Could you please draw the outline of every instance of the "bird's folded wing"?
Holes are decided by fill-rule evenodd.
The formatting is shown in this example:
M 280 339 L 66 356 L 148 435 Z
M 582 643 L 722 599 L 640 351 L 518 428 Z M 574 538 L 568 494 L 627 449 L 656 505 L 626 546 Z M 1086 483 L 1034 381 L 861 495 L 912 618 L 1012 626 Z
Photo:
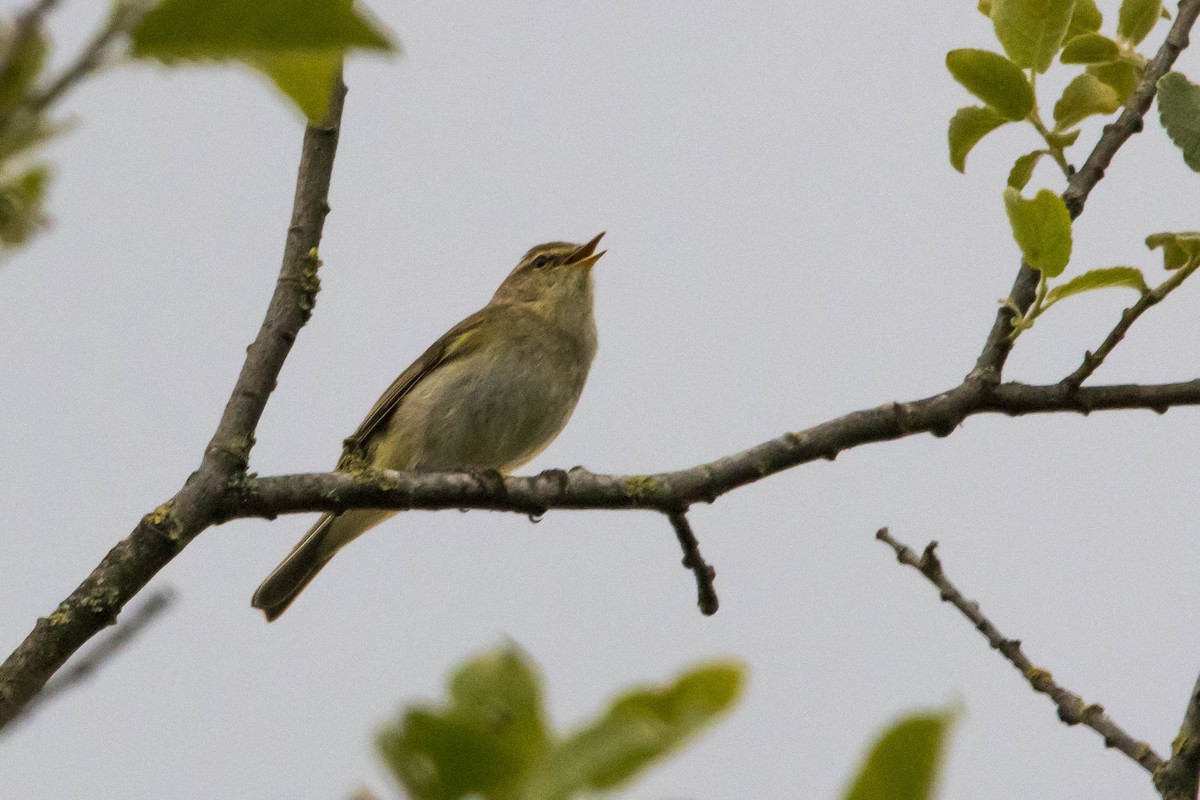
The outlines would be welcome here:
M 386 430 L 388 422 L 406 395 L 427 376 L 443 365 L 476 350 L 481 343 L 477 334 L 481 325 L 490 313 L 487 307 L 462 320 L 434 343 L 412 364 L 401 373 L 377 401 L 353 435 L 346 440 L 346 448 L 338 464 L 339 470 L 348 467 L 356 457 L 363 457 L 372 438 Z

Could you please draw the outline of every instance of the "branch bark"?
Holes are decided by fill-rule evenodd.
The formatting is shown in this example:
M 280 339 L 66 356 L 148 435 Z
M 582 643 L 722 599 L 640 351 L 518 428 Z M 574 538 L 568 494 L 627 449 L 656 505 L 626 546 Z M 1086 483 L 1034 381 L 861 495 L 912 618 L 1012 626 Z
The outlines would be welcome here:
M 939 590 L 941 600 L 950 603 L 964 615 L 987 640 L 990 646 L 997 651 L 1019 671 L 1034 691 L 1045 694 L 1056 704 L 1060 720 L 1070 726 L 1082 724 L 1101 734 L 1106 747 L 1115 748 L 1152 774 L 1164 765 L 1163 760 L 1148 744 L 1133 737 L 1111 719 L 1100 705 L 1087 703 L 1078 695 L 1064 688 L 1054 680 L 1050 672 L 1033 664 L 1021 649 L 1021 641 L 1005 637 L 982 612 L 977 602 L 967 600 L 946 576 L 936 553 L 937 542 L 931 542 L 919 556 L 909 547 L 891 537 L 886 527 L 876 532 L 876 538 L 892 547 L 899 562 L 915 569 Z
M 891 403 L 847 414 L 800 432 L 787 433 L 743 451 L 683 470 L 646 475 L 599 475 L 578 467 L 567 472 L 552 469 L 537 476 L 485 480 L 473 473 L 406 473 L 372 470 L 248 478 L 228 492 L 217 520 L 251 517 L 273 518 L 281 514 L 315 511 L 339 511 L 364 507 L 400 510 L 483 509 L 539 515 L 550 509 L 650 509 L 670 514 L 698 502 L 711 502 L 724 494 L 777 473 L 819 459 L 833 460 L 840 452 L 866 444 L 894 440 L 921 433 L 949 436 L 965 418 L 987 412 L 1011 416 L 1140 408 L 1162 413 L 1173 406 L 1200 405 L 1200 379 L 1182 383 L 1085 387 L 1075 392 L 1059 384 L 1036 386 L 1010 382 L 990 390 L 970 380 L 947 392 L 907 403 Z
M 310 315 L 319 286 L 317 250 L 329 206 L 327 200 L 338 137 L 345 88 L 339 76 L 325 123 L 305 129 L 292 213 L 280 273 L 263 323 L 255 341 L 249 346 L 244 364 L 220 421 L 198 467 L 175 497 L 142 519 L 128 537 L 113 548 L 80 586 L 48 616 L 39 618 L 33 630 L 0 667 L 0 728 L 7 724 L 81 645 L 115 620 L 122 607 L 200 532 L 212 524 L 224 497 L 244 480 L 256 426 L 293 342 Z
M 1154 782 L 1163 800 L 1196 800 L 1200 785 L 1200 679 L 1198 679 L 1192 690 L 1181 727 L 1172 747 L 1172 758 L 1154 774 Z

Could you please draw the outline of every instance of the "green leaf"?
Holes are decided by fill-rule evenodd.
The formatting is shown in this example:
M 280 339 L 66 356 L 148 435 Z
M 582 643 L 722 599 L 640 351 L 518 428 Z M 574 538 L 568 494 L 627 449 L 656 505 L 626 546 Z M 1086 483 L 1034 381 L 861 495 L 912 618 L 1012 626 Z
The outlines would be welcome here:
M 1110 63 L 1117 60 L 1120 55 L 1120 48 L 1117 43 L 1105 36 L 1095 33 L 1089 33 L 1080 35 L 1068 40 L 1060 56 L 1061 62 L 1065 64 L 1095 64 Z
M 1163 248 L 1164 266 L 1167 270 L 1174 270 L 1193 266 L 1200 258 L 1200 232 L 1166 232 L 1149 235 L 1145 241 L 1149 249 Z
M 1102 15 L 1093 0 L 1076 0 L 1065 38 L 1068 42 L 1079 35 L 1098 32 L 1102 24 Z
M 323 117 L 329 105 L 335 80 L 342 67 L 343 57 L 339 53 L 330 54 L 319 52 L 314 54 L 299 53 L 277 54 L 266 54 L 246 59 L 272 80 L 276 87 L 299 106 L 309 120 L 316 122 Z
M 155 58 L 171 63 L 179 59 L 240 60 L 265 73 L 284 92 L 294 100 L 312 122 L 319 121 L 326 113 L 336 67 L 348 49 L 368 49 L 393 52 L 396 48 L 385 31 L 347 0 L 165 0 L 145 14 L 132 35 L 134 55 Z
M 1063 284 L 1051 288 L 1045 297 L 1045 308 L 1067 297 L 1091 290 L 1114 287 L 1129 287 L 1144 295 L 1149 289 L 1141 270 L 1127 266 L 1115 266 L 1091 270 L 1080 275 Z
M 355 8 L 351 0 L 170 0 L 164 0 L 143 17 L 133 33 L 134 55 L 164 58 L 240 58 L 248 54 L 267 52 L 285 53 L 297 51 L 340 51 L 350 48 L 392 50 L 394 46 L 382 30 Z
M 993 0 L 991 16 L 997 37 L 1011 60 L 1021 67 L 1032 68 L 1041 73 L 1046 71 L 1062 45 L 1069 25 L 1076 0 Z
M 1070 216 L 1061 198 L 1049 190 L 1042 189 L 1033 199 L 1024 199 L 1016 189 L 1009 187 L 1004 190 L 1004 200 L 1014 239 L 1018 243 L 1026 263 L 1032 268 L 1040 271 L 1049 279 L 1061 274 L 1069 262 L 1072 244 Z
M 1123 104 L 1127 101 L 1141 79 L 1145 67 L 1124 61 L 1118 61 L 1112 63 L 1091 65 L 1086 68 L 1086 73 L 1094 76 L 1111 87 L 1117 92 L 1119 100 Z
M 1080 134 L 1080 130 L 1076 129 L 1071 131 L 1061 132 L 1050 131 L 1045 136 L 1046 141 L 1051 147 L 1063 149 L 1072 145 L 1078 138 Z
M 33 29 L 15 43 L 13 52 L 5 70 L 0 75 L 0 115 L 8 115 L 25 99 L 44 65 L 48 49 L 46 39 L 40 30 Z M 11 32 L 0 26 L 0 50 L 6 49 Z
M 1073 127 L 1087 117 L 1096 114 L 1104 115 L 1114 113 L 1121 105 L 1120 98 L 1115 90 L 1092 75 L 1085 73 L 1074 78 L 1067 86 L 1054 108 L 1054 117 L 1057 130 L 1065 130 Z
M 45 190 L 50 175 L 48 167 L 39 165 L 0 185 L 0 243 L 8 247 L 24 244 L 46 221 L 43 205 Z
M 884 731 L 871 748 L 850 787 L 843 796 L 844 800 L 930 800 L 940 771 L 948 733 L 954 722 L 955 715 L 948 711 L 913 714 L 903 718 Z
M 1161 123 L 1174 143 L 1182 152 L 1186 164 L 1195 171 L 1200 171 L 1200 87 L 1192 83 L 1181 73 L 1170 72 L 1158 81 L 1158 104 Z
M 379 733 L 376 744 L 387 765 L 413 798 L 420 800 L 455 800 L 475 793 L 487 797 L 510 796 L 532 766 L 542 758 L 549 744 L 543 721 L 540 679 L 526 655 L 514 644 L 473 659 L 454 673 L 449 686 L 449 704 L 442 709 L 414 708 Z
M 1029 81 L 1017 65 L 1000 55 L 989 51 L 973 49 L 960 49 L 947 52 L 946 64 L 953 77 L 973 94 L 1010 120 L 1020 120 L 1029 115 L 1034 106 L 1034 93 Z
M 1009 121 L 992 107 L 965 107 L 958 110 L 949 123 L 948 138 L 951 164 L 959 173 L 965 170 L 965 159 L 972 148 L 985 136 L 993 130 Z
M 1048 155 L 1050 151 L 1042 150 L 1036 150 L 1018 158 L 1014 163 L 1008 177 L 1007 185 L 1020 191 L 1027 185 L 1038 162 L 1043 155 Z
M 1119 12 L 1117 31 L 1118 36 L 1134 44 L 1140 43 L 1152 30 L 1161 17 L 1162 5 L 1161 0 L 1123 0 Z
M 671 752 L 728 711 L 740 693 L 745 669 L 738 663 L 714 663 L 690 670 L 664 686 L 634 691 L 618 697 L 604 716 L 570 736 L 551 752 L 544 765 L 531 779 L 520 796 L 521 800 L 563 800 L 582 791 L 608 790 L 627 782 L 652 762 Z
M 980 13 L 990 18 L 991 10 L 992 0 L 978 0 L 977 7 Z

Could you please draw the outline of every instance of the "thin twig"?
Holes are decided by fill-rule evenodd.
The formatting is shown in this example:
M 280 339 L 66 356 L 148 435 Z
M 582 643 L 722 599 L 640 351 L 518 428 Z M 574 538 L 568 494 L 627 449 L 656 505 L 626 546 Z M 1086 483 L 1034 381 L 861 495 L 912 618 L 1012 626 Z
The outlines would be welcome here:
M 1095 352 L 1087 351 L 1079 367 L 1061 382 L 1065 386 L 1076 389 L 1094 373 L 1116 346 L 1120 344 L 1131 327 L 1142 314 L 1162 301 L 1168 295 L 1177 288 L 1200 266 L 1200 262 L 1179 269 L 1160 285 L 1142 295 L 1136 303 L 1123 311 L 1119 321 Z
M 1180 730 L 1173 744 L 1171 759 L 1154 774 L 1154 782 L 1163 800 L 1195 800 L 1200 789 L 1200 679 L 1198 679 L 1192 690 Z
M 107 57 L 111 46 L 118 38 L 132 30 L 145 11 L 144 7 L 136 3 L 123 2 L 114 7 L 104 25 L 93 36 L 80 52 L 75 61 L 44 89 L 31 96 L 24 104 L 25 109 L 35 114 L 45 109 L 78 83 L 82 79 L 101 66 Z
M 1147 64 L 1142 77 L 1116 121 L 1105 126 L 1102 135 L 1080 169 L 1068 179 L 1068 187 L 1061 196 L 1073 220 L 1080 215 L 1090 193 L 1102 178 L 1116 153 L 1133 134 L 1142 130 L 1145 117 L 1156 93 L 1158 80 L 1169 71 L 1181 52 L 1188 46 L 1190 31 L 1200 13 L 1200 0 L 1182 0 L 1168 35 L 1156 54 Z M 1001 380 L 1004 365 L 1013 345 L 1009 337 L 1014 319 L 1024 314 L 1033 302 L 1039 272 L 1022 262 L 1007 301 L 998 311 L 992 327 L 969 378 L 995 384 Z
M 705 561 L 700 551 L 699 544 L 684 510 L 669 512 L 668 517 L 675 532 L 683 553 L 682 565 L 694 573 L 697 586 L 697 603 L 703 615 L 710 616 L 715 614 L 720 606 L 714 585 L 716 573 L 713 567 Z
M 32 631 L 0 667 L 0 728 L 6 725 L 80 646 L 115 619 L 122 606 L 199 533 L 213 523 L 223 501 L 243 481 L 256 427 L 294 340 L 311 313 L 319 285 L 317 249 L 329 209 L 328 194 L 337 144 L 345 88 L 338 75 L 325 122 L 305 129 L 292 214 L 279 275 L 263 324 L 254 342 L 247 349 L 246 359 L 220 421 L 198 467 L 174 498 L 143 518 L 128 537 L 116 545 L 84 581 L 49 617 L 39 619 Z
M 978 603 L 966 599 L 948 579 L 935 552 L 937 541 L 931 542 L 919 556 L 910 548 L 891 537 L 886 527 L 876 532 L 876 538 L 886 543 L 895 551 L 898 561 L 917 570 L 938 589 L 942 600 L 955 606 L 987 640 L 990 646 L 1001 653 L 1023 676 L 1034 691 L 1048 695 L 1057 706 L 1059 719 L 1068 725 L 1084 724 L 1104 737 L 1105 746 L 1119 750 L 1152 774 L 1165 763 L 1147 743 L 1133 738 L 1112 720 L 1099 705 L 1088 704 L 1079 696 L 1055 682 L 1050 672 L 1034 665 L 1022 651 L 1020 641 L 1006 638 L 981 611 Z
M 153 593 L 133 609 L 124 614 L 111 634 L 100 640 L 85 653 L 74 659 L 50 681 L 25 706 L 13 721 L 17 722 L 65 692 L 82 684 L 119 653 L 170 607 L 175 600 L 174 589 L 167 588 Z M 10 724 L 6 731 L 13 730 Z

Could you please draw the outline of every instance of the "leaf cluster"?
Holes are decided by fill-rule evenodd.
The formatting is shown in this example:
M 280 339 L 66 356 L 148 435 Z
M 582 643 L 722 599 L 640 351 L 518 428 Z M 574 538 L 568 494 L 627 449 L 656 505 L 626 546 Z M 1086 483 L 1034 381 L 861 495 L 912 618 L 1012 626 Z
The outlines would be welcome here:
M 745 669 L 736 662 L 714 662 L 693 668 L 663 685 L 629 691 L 617 697 L 600 717 L 565 735 L 557 734 L 546 725 L 541 678 L 527 655 L 513 644 L 468 660 L 449 680 L 447 701 L 442 707 L 412 706 L 379 732 L 376 744 L 385 763 L 413 800 L 457 800 L 468 796 L 496 800 L 565 800 L 583 793 L 602 793 L 625 785 L 652 763 L 670 753 L 729 711 L 740 694 Z
M 1062 275 L 1070 262 L 1072 247 L 1072 217 L 1060 195 L 1042 188 L 1031 199 L 1021 195 L 1042 158 L 1048 156 L 1069 180 L 1074 173 L 1066 152 L 1080 136 L 1079 124 L 1090 117 L 1111 115 L 1127 102 L 1144 75 L 1147 58 L 1136 50 L 1162 19 L 1171 19 L 1160 0 L 1122 0 L 1113 36 L 1102 33 L 1104 17 L 1094 0 L 980 0 L 978 8 L 989 19 L 1004 54 L 978 49 L 961 49 L 948 52 L 945 64 L 953 77 L 985 105 L 960 108 L 949 122 L 948 137 L 951 165 L 964 172 L 967 155 L 986 135 L 1011 122 L 1027 122 L 1042 140 L 1042 146 L 1015 159 L 1002 197 L 1013 235 L 1026 265 L 1039 272 L 1039 285 L 1032 305 L 1024 310 L 1009 302 L 1013 315 L 1012 339 L 1030 327 L 1041 314 L 1063 299 L 1091 290 L 1119 287 L 1132 289 L 1144 296 L 1151 290 L 1141 270 L 1128 265 L 1096 268 L 1053 286 L 1049 282 Z M 1159 80 L 1159 107 L 1163 126 L 1182 151 L 1187 165 L 1200 171 L 1200 88 L 1176 72 Z M 1069 81 L 1053 105 L 1051 126 L 1042 120 L 1037 93 L 1037 77 L 1051 69 L 1056 57 L 1062 66 L 1083 68 Z M 1192 233 L 1162 233 L 1147 238 L 1147 245 L 1175 248 Z
M 35 96 L 46 61 L 48 46 L 45 36 L 36 27 L 23 30 L 10 25 L 0 29 L 0 52 L 5 55 L 0 67 L 0 255 L 24 243 L 46 224 L 44 197 L 50 174 L 49 166 L 35 158 L 35 148 L 54 134 L 56 127 L 40 112 L 30 107 L 30 100 Z

